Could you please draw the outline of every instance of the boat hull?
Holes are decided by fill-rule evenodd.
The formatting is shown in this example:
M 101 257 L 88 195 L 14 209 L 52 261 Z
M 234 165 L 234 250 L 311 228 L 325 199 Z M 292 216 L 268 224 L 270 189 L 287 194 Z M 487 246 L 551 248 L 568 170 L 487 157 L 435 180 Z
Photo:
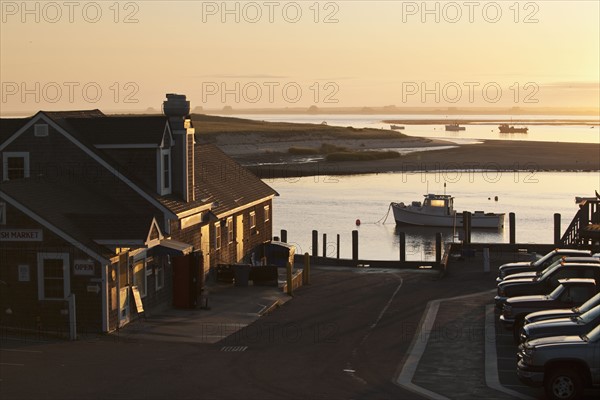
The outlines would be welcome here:
M 452 215 L 440 215 L 426 214 L 412 210 L 410 206 L 401 206 L 396 203 L 392 203 L 392 209 L 396 223 L 402 225 L 442 227 L 463 227 L 463 213 L 457 213 L 456 216 Z M 504 227 L 504 214 L 476 212 L 471 214 L 471 227 L 475 228 L 498 229 Z

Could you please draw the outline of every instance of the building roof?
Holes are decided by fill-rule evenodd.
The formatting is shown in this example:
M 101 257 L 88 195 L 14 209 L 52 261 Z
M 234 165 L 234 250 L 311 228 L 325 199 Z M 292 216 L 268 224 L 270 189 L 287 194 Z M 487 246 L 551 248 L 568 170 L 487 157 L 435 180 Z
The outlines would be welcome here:
M 113 144 L 117 145 L 126 144 L 149 144 L 160 146 L 168 120 L 166 116 L 106 116 L 102 118 L 74 117 L 63 118 L 59 123 L 65 128 L 87 143 L 94 145 L 102 145 Z
M 154 217 L 147 209 L 140 209 L 138 204 L 131 204 L 121 200 L 119 193 L 105 190 L 103 186 L 88 182 L 75 182 L 67 179 L 24 179 L 3 182 L 0 188 L 0 193 L 6 194 L 32 213 L 40 217 L 52 226 L 57 228 L 95 252 L 107 258 L 112 254 L 109 249 L 99 244 L 94 240 L 129 241 L 135 241 L 144 244 Z M 9 219 L 6 224 L 11 224 Z
M 260 200 L 277 195 L 277 193 L 252 173 L 228 156 L 215 146 L 210 144 L 195 144 L 195 201 L 186 202 L 174 195 L 160 196 L 154 188 L 149 187 L 143 182 L 127 173 L 127 169 L 118 168 L 120 174 L 131 181 L 142 191 L 175 214 L 201 207 L 211 208 L 215 215 L 221 215 L 227 212 Z M 165 116 L 107 116 L 98 110 L 80 110 L 82 111 L 42 112 L 84 145 L 95 155 L 110 165 L 119 166 L 118 162 L 96 146 L 110 144 L 120 145 L 127 144 L 149 144 L 160 146 L 169 119 Z M 4 129 L 9 137 L 32 118 L 23 119 L 2 119 Z M 72 191 L 70 186 L 66 192 Z M 101 213 L 96 209 L 94 213 Z M 86 210 L 80 211 L 85 214 Z
M 32 119 L 28 117 L 26 118 L 0 118 L 0 143 L 4 142 L 7 139 L 17 131 L 28 122 Z
M 256 201 L 278 195 L 276 191 L 266 184 L 250 171 L 242 166 L 214 145 L 210 144 L 195 144 L 195 201 L 186 202 L 174 196 L 157 196 L 160 202 L 175 213 L 181 213 L 205 205 L 210 205 L 213 213 L 218 215 Z

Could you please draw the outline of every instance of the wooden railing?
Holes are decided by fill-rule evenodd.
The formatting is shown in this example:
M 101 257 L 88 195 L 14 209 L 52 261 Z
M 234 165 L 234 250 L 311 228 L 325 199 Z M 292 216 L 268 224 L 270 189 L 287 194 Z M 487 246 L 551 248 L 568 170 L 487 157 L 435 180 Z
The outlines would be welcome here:
M 588 244 L 586 239 L 581 237 L 581 231 L 590 224 L 600 224 L 600 200 L 592 199 L 587 199 L 578 204 L 580 208 L 573 219 L 569 226 L 566 230 L 561 239 L 561 244 L 566 246 L 571 245 Z

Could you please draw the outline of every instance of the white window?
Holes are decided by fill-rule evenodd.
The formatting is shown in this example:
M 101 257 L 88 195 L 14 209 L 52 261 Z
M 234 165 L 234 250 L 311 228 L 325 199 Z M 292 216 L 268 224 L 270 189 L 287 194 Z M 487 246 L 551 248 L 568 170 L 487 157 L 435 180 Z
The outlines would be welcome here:
M 270 206 L 266 205 L 268 206 L 264 206 L 264 221 L 266 222 L 270 220 Z
M 147 280 L 146 265 L 145 258 L 134 262 L 133 273 L 133 285 L 137 287 L 139 291 L 142 298 L 147 295 Z
M 160 263 L 156 265 L 155 283 L 155 287 L 157 291 L 163 288 L 164 286 L 164 268 L 162 264 L 163 263 Z
M 3 180 L 9 180 L 27 178 L 30 176 L 29 165 L 29 152 L 4 152 L 2 156 L 3 160 Z
M 47 124 L 35 124 L 34 127 L 34 136 L 37 137 L 47 137 L 49 133 Z
M 6 223 L 6 203 L 0 202 L 0 225 L 5 225 Z
M 161 194 L 163 195 L 171 193 L 172 180 L 171 161 L 171 153 L 170 149 L 166 150 L 161 150 L 160 155 L 160 178 Z
M 69 255 L 65 253 L 38 253 L 38 300 L 63 300 L 70 294 L 70 278 Z
M 216 222 L 214 226 L 215 226 L 215 249 L 218 250 L 221 248 L 221 227 L 220 222 Z
M 226 223 L 227 233 L 227 237 L 228 243 L 233 243 L 234 239 L 233 220 L 233 218 L 232 217 L 228 217 Z
M 254 229 L 256 226 L 256 212 L 253 211 L 249 213 L 250 219 L 250 229 Z

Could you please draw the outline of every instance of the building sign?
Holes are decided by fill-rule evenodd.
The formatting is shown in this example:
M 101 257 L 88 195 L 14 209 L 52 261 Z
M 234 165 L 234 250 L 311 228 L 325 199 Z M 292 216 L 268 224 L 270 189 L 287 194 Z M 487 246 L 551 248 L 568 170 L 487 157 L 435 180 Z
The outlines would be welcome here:
M 21 242 L 42 241 L 43 239 L 43 233 L 41 229 L 2 229 L 0 232 L 0 241 L 17 241 Z
M 94 266 L 94 262 L 90 260 L 87 260 L 75 259 L 74 263 L 73 272 L 74 270 L 74 275 L 83 276 L 93 276 L 95 271 Z

